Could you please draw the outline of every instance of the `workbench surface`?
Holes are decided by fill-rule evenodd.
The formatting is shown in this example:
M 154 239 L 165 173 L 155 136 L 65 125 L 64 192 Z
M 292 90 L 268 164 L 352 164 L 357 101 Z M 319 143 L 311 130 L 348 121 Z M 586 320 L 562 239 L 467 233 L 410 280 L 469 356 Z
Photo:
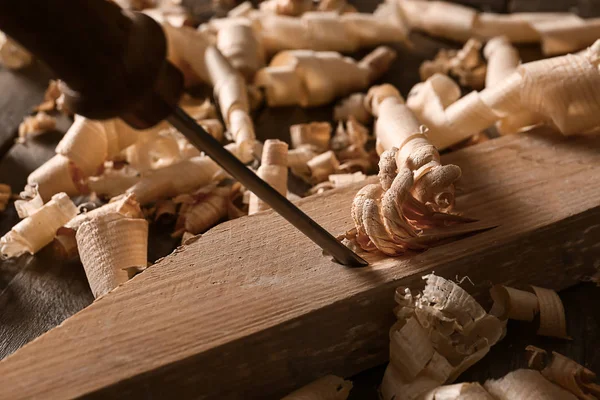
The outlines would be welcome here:
M 79 262 L 59 262 L 52 259 L 49 251 L 43 251 L 35 256 L 23 256 L 15 260 L 0 261 L 0 360 L 91 303 L 93 299 L 83 270 Z M 582 284 L 560 293 L 565 306 L 569 333 L 573 340 L 568 341 L 535 336 L 536 324 L 510 321 L 506 338 L 493 348 L 485 358 L 465 373 L 458 381 L 482 381 L 488 378 L 501 376 L 514 369 L 525 366 L 524 349 L 529 343 L 548 350 L 555 350 L 575 360 L 593 371 L 600 373 L 600 319 L 597 306 L 600 299 L 600 288 L 588 283 Z M 25 70 L 14 72 L 0 69 L 0 80 L 3 90 L 0 101 L 0 183 L 9 183 L 17 194 L 22 189 L 30 172 L 54 154 L 54 147 L 71 122 L 65 117 L 60 117 L 58 131 L 29 141 L 26 145 L 14 144 L 17 128 L 23 117 L 40 102 L 51 74 L 41 63 L 36 62 Z M 414 50 L 400 49 L 400 54 L 392 69 L 382 80 L 395 84 L 404 95 L 418 80 L 418 67 L 423 60 L 432 59 L 439 48 L 456 46 L 451 44 L 413 33 Z M 539 0 L 468 0 L 461 3 L 496 12 L 517 11 L 573 11 L 584 17 L 600 17 L 600 0 L 558 0 L 550 2 Z M 331 120 L 331 106 L 307 110 L 291 107 L 277 110 L 262 110 L 256 118 L 257 133 L 260 139 L 272 138 L 289 139 L 288 128 L 291 124 L 319 120 Z M 350 399 L 376 399 L 376 386 L 381 382 L 384 366 L 364 372 L 353 379 L 355 388 L 351 393 Z M 169 253 L 177 243 L 166 234 L 153 229 L 149 248 L 152 261 Z M 0 214 L 0 235 L 6 233 L 18 220 L 14 207 L 10 204 L 6 211 Z M 377 3 L 369 0 L 353 1 L 361 11 L 371 11 Z M 521 54 L 526 61 L 539 51 L 534 48 L 524 48 Z

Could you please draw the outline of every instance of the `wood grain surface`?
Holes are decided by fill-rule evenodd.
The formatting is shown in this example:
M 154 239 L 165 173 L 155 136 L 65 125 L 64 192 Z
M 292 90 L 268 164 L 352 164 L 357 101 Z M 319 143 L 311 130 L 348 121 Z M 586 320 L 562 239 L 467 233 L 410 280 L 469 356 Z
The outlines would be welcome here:
M 10 261 L 0 261 L 0 359 L 11 353 L 88 305 L 93 300 L 80 263 L 58 263 L 48 249 L 34 257 L 26 256 Z M 545 339 L 535 336 L 535 329 L 525 324 L 510 323 L 508 337 L 491 350 L 490 354 L 462 377 L 467 380 L 484 380 L 488 377 L 498 377 L 518 366 L 523 366 L 522 348 L 529 343 L 562 352 L 595 371 L 600 372 L 600 359 L 597 352 L 589 350 L 599 348 L 600 340 L 597 311 L 594 306 L 600 299 L 600 290 L 592 285 L 580 285 L 561 293 L 567 312 L 570 334 L 575 339 L 569 342 Z M 0 80 L 3 90 L 0 100 L 0 156 L 5 155 L 0 161 L 0 182 L 10 183 L 17 192 L 23 187 L 27 174 L 53 155 L 53 150 L 61 135 L 57 132 L 32 141 L 27 146 L 13 145 L 19 123 L 41 99 L 51 73 L 37 61 L 32 66 L 17 72 L 0 69 Z M 411 49 L 398 47 L 399 57 L 382 81 L 392 82 L 405 94 L 418 80 L 418 67 L 423 60 L 432 58 L 440 47 L 455 47 L 456 44 L 435 39 L 417 33 L 410 36 L 415 46 Z M 462 4 L 469 5 L 485 11 L 573 11 L 584 17 L 600 16 L 600 0 L 563 0 L 550 2 L 534 0 L 462 0 Z M 262 110 L 256 115 L 257 131 L 260 138 L 287 138 L 289 124 L 317 120 L 330 120 L 331 107 L 323 107 L 304 111 L 298 108 Z M 376 387 L 382 379 L 383 367 L 369 370 L 356 377 L 351 399 L 377 399 Z M 150 238 L 150 260 L 155 259 L 170 252 L 174 244 L 160 227 L 153 226 Z M 10 208 L 0 215 L 0 235 L 4 233 L 18 221 L 14 208 Z M 594 266 L 596 261 L 565 250 L 559 258 L 566 264 L 583 263 Z M 186 0 L 188 4 L 195 5 L 203 17 L 209 16 L 206 0 Z M 539 49 L 534 46 L 520 49 L 525 61 L 539 56 Z M 369 0 L 352 1 L 362 11 L 370 11 L 375 8 L 376 2 Z M 62 120 L 58 130 L 63 133 L 69 125 L 69 120 Z M 8 392 L 0 391 L 0 398 L 5 398 Z M 389 312 L 385 308 L 378 316 Z M 120 312 L 117 307 L 113 312 Z
M 445 277 L 467 276 L 479 285 L 468 289 L 483 298 L 491 284 L 533 284 L 561 290 L 597 272 L 593 262 L 600 254 L 600 181 L 594 178 L 600 173 L 600 135 L 565 140 L 547 131 L 502 138 L 444 156 L 444 163 L 456 163 L 465 171 L 458 187 L 458 207 L 484 222 L 501 225 L 496 228 L 410 257 L 386 258 L 370 254 L 366 256 L 372 265 L 364 269 L 346 269 L 330 261 L 320 250 L 271 211 L 222 224 L 97 301 L 50 332 L 0 362 L 0 386 L 10 389 L 13 398 L 97 396 L 125 397 L 164 396 L 216 398 L 254 398 L 258 396 L 277 396 L 328 372 L 349 376 L 386 360 L 388 343 L 387 330 L 392 323 L 393 290 L 400 285 L 419 285 L 421 275 L 433 271 Z M 332 232 L 343 232 L 352 226 L 348 209 L 360 184 L 299 201 L 303 210 Z

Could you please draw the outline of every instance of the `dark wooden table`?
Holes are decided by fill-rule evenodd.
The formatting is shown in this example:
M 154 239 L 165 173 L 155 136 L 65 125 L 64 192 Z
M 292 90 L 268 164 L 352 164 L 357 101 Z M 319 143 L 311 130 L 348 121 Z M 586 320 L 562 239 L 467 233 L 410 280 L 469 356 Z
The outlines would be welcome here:
M 0 360 L 91 303 L 93 299 L 80 263 L 55 261 L 50 250 L 46 249 L 35 256 L 23 256 L 17 259 L 0 261 Z M 529 343 L 548 350 L 555 350 L 577 361 L 592 370 L 600 372 L 600 315 L 597 305 L 600 300 L 600 289 L 589 283 L 579 285 L 561 293 L 567 315 L 569 333 L 574 340 L 568 341 L 540 337 L 535 334 L 535 324 L 509 321 L 507 337 L 493 348 L 484 359 L 466 372 L 459 380 L 480 381 L 501 376 L 514 369 L 525 366 L 524 349 Z M 10 184 L 15 192 L 19 192 L 25 184 L 27 175 L 54 154 L 54 147 L 71 122 L 67 117 L 60 117 L 57 131 L 30 141 L 25 145 L 14 144 L 18 125 L 24 116 L 42 99 L 44 90 L 52 74 L 39 61 L 17 73 L 0 69 L 0 81 L 3 91 L 0 101 L 0 182 Z M 411 38 L 415 45 L 411 50 L 397 46 L 400 55 L 391 70 L 382 80 L 394 84 L 405 94 L 419 80 L 418 67 L 423 60 L 433 58 L 439 48 L 457 45 L 418 34 L 413 34 Z M 488 11 L 502 12 L 513 11 L 573 11 L 584 17 L 600 16 L 600 0 L 563 0 L 550 2 L 539 0 L 465 0 L 460 2 Z M 272 138 L 289 139 L 289 125 L 296 123 L 331 119 L 332 110 L 329 106 L 306 110 L 294 107 L 262 110 L 255 116 L 257 133 L 260 139 Z M 377 399 L 376 389 L 381 380 L 385 365 L 365 372 L 353 378 L 355 387 L 350 399 Z M 169 253 L 176 244 L 161 227 L 152 227 L 148 259 L 154 260 Z M 0 216 L 0 235 L 5 233 L 19 220 L 11 204 Z M 361 11 L 372 11 L 377 3 L 371 0 L 353 1 Z M 527 61 L 537 56 L 539 49 L 530 47 L 521 49 L 523 58 Z M 188 0 L 198 4 L 200 0 Z

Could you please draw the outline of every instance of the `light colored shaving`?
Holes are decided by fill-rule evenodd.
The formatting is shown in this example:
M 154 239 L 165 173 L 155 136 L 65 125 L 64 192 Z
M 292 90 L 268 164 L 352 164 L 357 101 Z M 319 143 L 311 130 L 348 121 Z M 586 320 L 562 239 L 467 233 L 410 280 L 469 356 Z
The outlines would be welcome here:
M 76 195 L 80 193 L 80 188 L 76 183 L 79 177 L 83 176 L 78 169 L 67 157 L 57 154 L 30 174 L 27 179 L 27 183 L 32 186 L 37 185 L 39 192 L 43 199 L 47 201 L 55 194 L 63 192 L 70 196 Z
M 383 400 L 399 399 L 416 399 L 438 386 L 454 381 L 462 372 L 485 356 L 491 346 L 495 344 L 504 334 L 504 324 L 497 318 L 489 314 L 467 293 L 453 282 L 432 274 L 424 277 L 426 284 L 424 292 L 414 297 L 409 290 L 399 288 L 396 292 L 396 300 L 399 305 L 395 310 L 398 320 L 390 330 L 390 363 L 387 368 L 380 389 Z M 428 398 L 441 398 L 432 395 Z
M 545 378 L 567 390 L 578 398 L 584 400 L 594 400 L 600 398 L 600 385 L 593 382 L 596 380 L 596 374 L 572 360 L 554 351 L 550 356 L 545 350 L 530 345 L 526 349 L 530 356 L 529 363 L 530 368 L 538 369 Z
M 341 96 L 365 89 L 388 69 L 396 55 L 395 51 L 386 47 L 379 47 L 359 62 L 335 52 L 317 52 L 309 50 L 296 50 L 279 52 L 272 60 L 269 66 L 260 70 L 257 74 L 255 80 L 256 85 L 265 89 L 266 100 L 269 106 L 278 106 L 299 105 L 303 107 L 309 107 L 326 104 Z
M 220 110 L 230 135 L 237 146 L 237 156 L 244 162 L 250 162 L 253 158 L 254 145 L 256 140 L 254 130 L 253 122 L 249 115 L 249 105 L 246 84 L 243 77 L 235 70 L 219 50 L 213 46 L 209 46 L 206 50 L 205 58 L 206 66 L 209 72 L 210 82 L 212 83 L 215 96 L 218 101 Z
M 314 157 L 307 162 L 307 165 L 310 171 L 310 181 L 314 184 L 327 180 L 330 175 L 336 172 L 339 168 L 339 162 L 333 151 L 328 151 Z
M 76 236 L 77 231 L 82 224 L 100 216 L 116 213 L 131 218 L 142 218 L 143 214 L 138 203 L 133 195 L 127 195 L 119 199 L 96 208 L 92 210 L 81 213 L 69 221 L 62 227 L 58 230 L 55 239 L 54 247 L 64 259 L 75 258 L 78 254 L 78 250 Z
M 366 180 L 367 176 L 362 173 L 363 172 L 357 171 L 359 172 L 344 174 L 335 174 L 329 175 L 328 180 L 324 182 L 318 184 L 312 187 L 307 193 L 307 195 L 317 194 L 322 193 L 326 191 L 339 188 L 353 183 L 360 182 Z
M 480 384 L 475 382 L 476 383 L 460 383 L 451 385 L 441 386 L 427 393 L 423 398 L 423 400 L 497 400 L 489 394 Z
M 420 30 L 432 35 L 462 42 L 466 42 L 469 38 L 474 37 L 482 39 L 489 39 L 496 36 L 505 35 L 513 43 L 541 43 L 544 55 L 555 55 L 575 51 L 590 45 L 600 36 L 600 19 L 585 20 L 571 13 L 524 13 L 502 14 L 479 12 L 471 8 L 456 4 L 441 1 L 403 0 L 388 0 L 400 6 L 407 23 L 414 29 Z
M 537 334 L 541 335 L 567 339 L 569 339 L 566 330 L 566 321 L 564 308 L 559 296 L 555 291 L 548 289 L 532 286 L 532 288 L 537 296 L 540 313 L 540 325 Z
M 343 121 L 347 120 L 351 117 L 353 117 L 359 122 L 363 124 L 368 124 L 373 120 L 372 115 L 365 106 L 366 95 L 362 93 L 355 93 L 341 100 L 334 108 L 334 121 Z
M 447 226 L 465 221 L 459 217 L 439 212 L 452 209 L 454 201 L 454 183 L 461 175 L 460 169 L 453 165 L 442 166 L 437 150 L 429 142 L 423 128 L 403 101 L 397 90 L 389 84 L 370 88 L 367 98 L 370 109 L 377 118 L 375 129 L 377 141 L 376 149 L 381 153 L 380 164 L 380 184 L 371 184 L 360 190 L 353 201 L 352 214 L 356 229 L 356 240 L 360 247 L 367 251 L 379 250 L 387 255 L 394 256 L 402 254 L 409 249 L 424 249 L 438 240 L 456 235 L 459 231 L 446 231 Z
M 281 194 L 285 196 L 287 192 L 288 165 L 287 158 L 288 145 L 284 142 L 277 140 L 267 140 L 264 146 L 261 164 L 257 171 L 257 175 Z M 261 200 L 253 193 L 250 198 L 248 215 L 251 215 L 261 211 L 270 209 L 269 205 Z
M 576 400 L 576 397 L 558 386 L 550 382 L 546 379 L 537 371 L 523 369 L 519 369 L 508 374 L 502 378 L 495 380 L 489 380 L 484 384 L 484 388 L 492 395 L 494 399 L 501 400 L 528 399 Z
M 2 32 L 0 32 L 0 64 L 5 67 L 11 69 L 20 69 L 26 67 L 32 63 L 34 57 L 29 52 Z
M 137 218 L 129 218 L 117 213 L 112 213 L 99 216 L 83 223 L 77 231 L 76 238 L 80 256 L 87 278 L 95 298 L 102 296 L 129 279 L 129 268 L 146 268 L 147 261 L 148 224 L 146 220 Z
M 219 141 L 222 141 L 224 137 L 224 128 L 220 120 L 216 119 L 204 119 L 196 121 L 212 136 L 212 137 Z
M 352 388 L 352 382 L 345 380 L 342 378 L 332 375 L 327 375 L 293 392 L 282 398 L 282 400 L 345 400 L 347 399 Z
M 288 151 L 288 165 L 294 175 L 299 176 L 305 180 L 309 180 L 311 172 L 308 166 L 308 161 L 318 155 L 316 151 L 308 147 L 302 147 L 297 149 L 292 149 Z
M 110 198 L 120 195 L 140 181 L 141 177 L 138 171 L 128 166 L 124 166 L 117 169 L 112 166 L 105 167 L 101 175 L 88 178 L 87 185 L 90 191 L 95 193 L 98 195 Z
M 280 15 L 295 16 L 299 16 L 308 11 L 313 10 L 313 4 L 312 0 L 267 0 L 260 3 L 259 6 L 260 10 L 266 13 L 271 13 Z
M 50 80 L 47 88 L 45 92 L 43 101 L 39 105 L 34 108 L 34 111 L 38 112 L 43 111 L 45 112 L 55 110 L 57 106 L 57 100 L 62 94 L 58 85 L 58 81 L 54 80 Z
M 290 129 L 291 144 L 293 148 L 299 148 L 303 146 L 310 146 L 319 152 L 323 152 L 329 149 L 329 144 L 331 137 L 331 125 L 327 122 L 311 122 L 313 123 L 292 125 Z
M 456 50 L 441 49 L 433 61 L 426 61 L 420 66 L 419 71 L 421 80 L 425 81 L 434 74 L 439 73 L 456 77 L 459 81 L 461 85 L 470 87 L 476 89 L 480 89 L 484 87 L 484 82 L 486 74 L 486 65 L 479 53 L 483 44 L 478 39 L 469 39 L 461 50 Z
M 27 116 L 19 126 L 18 131 L 19 139 L 18 137 L 17 142 L 22 143 L 26 142 L 30 138 L 55 130 L 56 126 L 56 118 L 49 115 L 42 111 L 41 111 L 32 116 Z
M 495 301 L 490 313 L 496 316 L 501 320 L 512 319 L 524 321 L 532 321 L 539 310 L 538 297 L 534 294 L 529 292 L 500 285 L 495 285 L 490 291 L 491 297 Z
M 374 14 L 358 13 L 347 13 L 340 16 L 337 12 L 306 12 L 299 18 L 287 16 L 258 14 L 255 18 L 260 27 L 260 36 L 266 51 L 271 54 L 284 50 L 295 49 L 309 49 L 319 51 L 337 51 L 347 53 L 354 52 L 361 48 L 372 48 L 384 43 L 401 42 L 405 41 L 407 32 L 400 16 L 400 12 L 395 4 L 382 4 Z
M 179 144 L 176 138 L 171 135 L 156 131 L 153 131 L 140 136 L 138 140 L 134 145 L 130 146 L 124 151 L 125 155 L 125 159 L 132 168 L 140 172 L 144 172 L 149 170 L 162 168 L 178 162 L 181 158 Z
M 204 186 L 212 182 L 216 173 L 220 171 L 220 167 L 211 159 L 205 156 L 187 159 L 160 169 L 150 170 L 142 175 L 140 180 L 126 192 L 135 194 L 138 201 L 143 205 L 162 199 L 172 197 L 184 193 L 188 193 L 199 187 Z
M 167 56 L 168 60 L 176 66 L 183 72 L 186 86 L 190 86 L 201 83 L 206 83 L 210 81 L 206 63 L 205 62 L 205 53 L 206 49 L 210 44 L 210 40 L 204 33 L 187 26 L 175 27 L 165 21 L 162 26 L 167 38 L 167 48 L 168 52 Z
M 10 186 L 6 184 L 0 184 L 0 212 L 5 210 L 12 196 L 12 191 Z
M 223 219 L 228 216 L 228 208 L 232 191 L 232 186 L 217 187 L 210 186 L 201 189 L 190 195 L 184 196 L 179 196 L 174 199 L 174 203 L 181 203 L 181 207 L 179 211 L 179 216 L 176 223 L 175 230 L 172 236 L 177 237 L 181 235 L 185 232 L 196 234 L 202 233 L 214 226 Z
M 34 214 L 36 212 L 44 205 L 44 201 L 38 190 L 36 186 L 26 186 L 24 190 L 19 194 L 20 199 L 15 201 L 15 208 L 19 217 L 22 219 Z
M 219 30 L 217 36 L 217 47 L 232 66 L 242 74 L 246 80 L 251 81 L 258 70 L 264 66 L 265 62 L 265 56 L 264 51 L 250 20 L 242 18 L 231 19 L 229 23 L 223 25 Z
M 600 40 L 584 54 L 563 56 L 527 63 L 522 65 L 496 85 L 455 100 L 456 89 L 452 89 L 450 82 L 439 83 L 444 79 L 436 74 L 426 82 L 415 86 L 409 96 L 408 105 L 422 122 L 429 124 L 431 141 L 440 149 L 459 142 L 487 128 L 502 119 L 507 131 L 537 124 L 543 121 L 553 126 L 565 135 L 584 133 L 596 129 L 600 122 L 600 114 L 596 112 L 600 104 L 600 94 L 591 89 L 600 85 L 600 74 L 598 67 L 600 48 Z M 512 119 L 504 120 L 508 115 Z
M 173 2 L 161 2 L 158 7 L 144 9 L 143 12 L 161 24 L 167 23 L 175 27 L 182 27 L 188 25 L 193 25 L 194 20 L 188 9 L 175 1 Z
M 66 194 L 60 193 L 53 196 L 51 200 L 12 228 L 9 232 L 0 239 L 0 250 L 3 256 L 8 257 L 15 257 L 25 253 L 35 254 L 54 239 L 57 230 L 76 215 L 77 211 L 76 207 Z

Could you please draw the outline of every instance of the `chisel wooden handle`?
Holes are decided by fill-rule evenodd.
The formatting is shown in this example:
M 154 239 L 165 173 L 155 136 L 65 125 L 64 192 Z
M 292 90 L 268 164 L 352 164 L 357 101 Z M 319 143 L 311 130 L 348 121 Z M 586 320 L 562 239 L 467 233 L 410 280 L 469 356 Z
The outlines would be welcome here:
M 106 0 L 0 0 L 0 29 L 45 62 L 66 85 L 61 86 L 66 97 L 66 105 L 70 110 L 90 118 L 103 119 L 119 116 L 134 127 L 140 129 L 150 127 L 170 115 L 183 89 L 183 79 L 179 70 L 166 61 L 166 38 L 159 24 L 146 15 L 127 11 Z

